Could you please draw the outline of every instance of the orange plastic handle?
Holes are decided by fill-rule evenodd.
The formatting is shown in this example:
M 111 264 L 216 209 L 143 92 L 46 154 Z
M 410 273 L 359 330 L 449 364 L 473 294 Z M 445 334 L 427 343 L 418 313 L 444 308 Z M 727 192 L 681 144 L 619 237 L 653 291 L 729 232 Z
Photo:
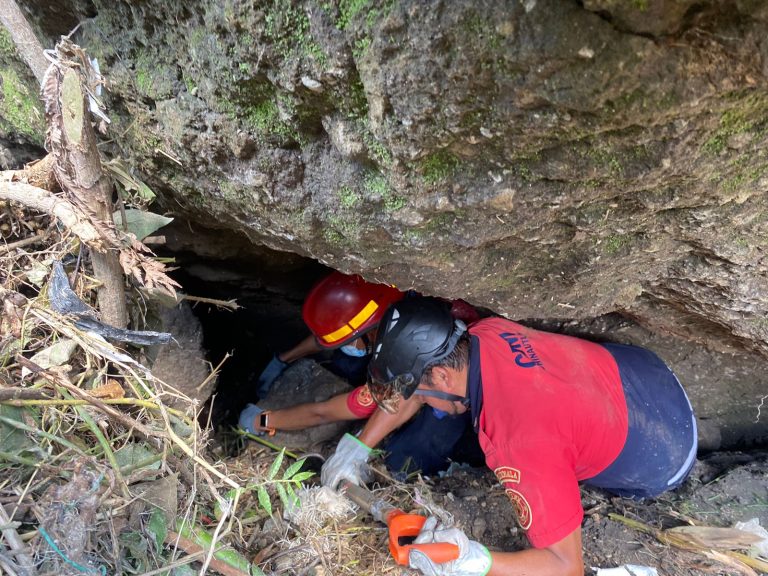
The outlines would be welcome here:
M 426 520 L 424 516 L 412 514 L 405 514 L 395 510 L 387 519 L 389 530 L 389 548 L 397 564 L 407 566 L 410 549 L 419 550 L 429 557 L 434 563 L 444 563 L 457 559 L 459 555 L 459 550 L 457 545 L 449 543 L 437 543 L 415 544 L 410 543 L 420 532 L 422 527 Z

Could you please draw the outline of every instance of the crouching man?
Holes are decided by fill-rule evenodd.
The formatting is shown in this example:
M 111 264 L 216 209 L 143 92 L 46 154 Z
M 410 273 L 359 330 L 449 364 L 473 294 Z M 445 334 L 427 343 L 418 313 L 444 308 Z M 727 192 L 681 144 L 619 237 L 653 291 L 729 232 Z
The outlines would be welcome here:
M 493 575 L 581 576 L 584 572 L 582 556 L 580 482 L 631 498 L 652 497 L 681 485 L 695 462 L 697 443 L 696 425 L 691 405 L 677 378 L 654 353 L 637 347 L 614 344 L 599 344 L 573 337 L 534 330 L 501 318 L 483 319 L 467 327 L 436 300 L 395 302 L 382 318 L 369 367 L 371 391 L 380 407 L 391 410 L 402 399 L 414 396 L 433 407 L 455 415 L 469 412 L 488 464 L 503 486 L 533 548 L 514 552 L 491 552 L 456 528 L 440 526 L 430 517 L 415 542 L 453 542 L 460 547 L 459 559 L 439 565 L 417 551 L 411 551 L 410 566 L 430 575 L 474 576 Z

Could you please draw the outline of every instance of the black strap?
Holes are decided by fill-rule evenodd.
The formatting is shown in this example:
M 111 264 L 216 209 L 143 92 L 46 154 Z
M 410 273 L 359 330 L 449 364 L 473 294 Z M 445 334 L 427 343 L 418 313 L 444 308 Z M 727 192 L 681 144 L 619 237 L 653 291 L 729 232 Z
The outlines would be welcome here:
M 413 392 L 416 395 L 431 397 L 452 402 L 460 402 L 465 405 L 468 405 L 470 399 L 463 396 L 436 390 L 430 390 L 418 388 Z

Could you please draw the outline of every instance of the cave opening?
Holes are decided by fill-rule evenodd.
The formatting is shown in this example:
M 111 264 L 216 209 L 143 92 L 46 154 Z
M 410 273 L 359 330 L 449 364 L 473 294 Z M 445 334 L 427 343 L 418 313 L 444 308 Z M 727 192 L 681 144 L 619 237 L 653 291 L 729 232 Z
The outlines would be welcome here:
M 313 285 L 333 270 L 311 259 L 291 254 L 270 251 L 244 252 L 220 258 L 203 255 L 187 250 L 179 250 L 172 254 L 178 269 L 173 272 L 173 277 L 182 287 L 181 292 L 189 297 L 191 309 L 200 324 L 203 352 L 211 368 L 218 368 L 215 387 L 200 416 L 201 420 L 209 420 L 217 433 L 237 424 L 238 414 L 247 403 L 259 401 L 256 379 L 274 355 L 290 348 L 310 334 L 301 317 L 301 310 L 304 298 Z M 322 354 L 311 358 L 322 361 Z
M 305 298 L 313 286 L 334 270 L 310 258 L 253 244 L 250 240 L 231 232 L 206 230 L 197 224 L 179 223 L 164 231 L 167 241 L 159 254 L 173 258 L 176 269 L 173 274 L 187 295 L 224 301 L 235 300 L 239 308 L 234 310 L 191 299 L 191 308 L 200 324 L 203 353 L 213 369 L 226 358 L 219 371 L 210 410 L 204 410 L 201 417 L 211 422 L 216 431 L 225 430 L 237 423 L 238 414 L 247 402 L 258 402 L 256 379 L 273 356 L 290 348 L 310 334 L 302 319 L 301 310 Z M 564 318 L 537 319 L 513 318 L 518 322 L 539 329 L 600 341 L 635 344 L 655 351 L 672 367 L 689 394 L 699 419 L 700 451 L 764 449 L 768 439 L 764 420 L 755 417 L 761 398 L 750 393 L 762 379 L 764 362 L 757 355 L 710 350 L 693 341 L 650 330 L 626 315 L 611 313 L 599 317 L 576 320 Z M 481 309 L 481 315 L 494 314 L 493 310 Z M 327 356 L 312 359 L 323 361 Z

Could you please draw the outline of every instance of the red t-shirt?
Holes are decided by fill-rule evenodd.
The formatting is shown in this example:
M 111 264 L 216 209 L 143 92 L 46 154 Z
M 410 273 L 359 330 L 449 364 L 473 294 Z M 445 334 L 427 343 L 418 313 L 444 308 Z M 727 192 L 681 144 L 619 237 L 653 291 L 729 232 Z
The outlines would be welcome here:
M 628 425 L 626 404 L 618 368 L 611 354 L 599 344 L 563 335 L 537 331 L 505 319 L 492 318 L 478 321 L 468 329 L 479 341 L 480 368 L 482 381 L 483 405 L 479 420 L 479 440 L 488 464 L 504 487 L 514 506 L 519 522 L 534 547 L 541 548 L 554 544 L 580 526 L 583 516 L 578 481 L 595 476 L 614 461 L 624 445 Z

